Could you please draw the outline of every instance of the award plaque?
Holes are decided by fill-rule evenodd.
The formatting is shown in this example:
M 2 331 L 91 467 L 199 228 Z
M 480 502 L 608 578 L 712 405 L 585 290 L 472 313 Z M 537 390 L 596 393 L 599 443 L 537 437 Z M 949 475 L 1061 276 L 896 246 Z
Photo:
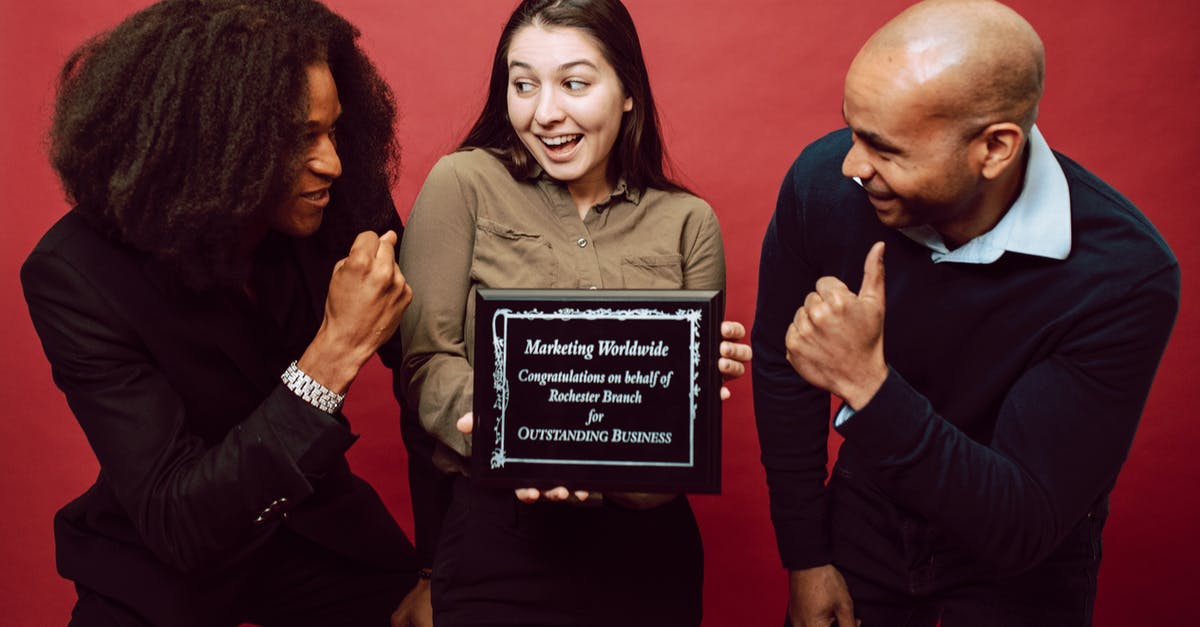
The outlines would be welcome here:
M 495 486 L 548 488 L 561 485 L 574 489 L 655 492 L 717 493 L 720 489 L 721 377 L 717 368 L 722 292 L 690 290 L 542 290 L 478 289 L 476 304 L 472 464 L 473 479 Z

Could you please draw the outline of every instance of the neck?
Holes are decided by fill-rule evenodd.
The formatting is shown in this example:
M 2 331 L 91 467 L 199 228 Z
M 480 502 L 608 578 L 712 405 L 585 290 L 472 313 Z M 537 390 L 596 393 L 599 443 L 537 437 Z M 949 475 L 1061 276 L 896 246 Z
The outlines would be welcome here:
M 253 257 L 255 253 L 265 240 L 269 230 L 268 225 L 258 220 L 253 220 L 246 227 L 240 240 L 235 254 L 246 259 Z
M 600 175 L 582 178 L 567 184 L 567 189 L 576 205 L 581 219 L 585 218 L 591 207 L 607 199 L 613 187 L 606 176 L 601 173 Z
M 1028 145 L 1021 158 L 997 178 L 984 183 L 978 195 L 970 201 L 971 206 L 963 212 L 964 219 L 956 220 L 934 226 L 949 249 L 954 249 L 991 230 L 997 225 L 1018 198 L 1023 187 L 1024 178 L 1029 156 Z
M 265 219 L 257 215 L 247 222 L 233 254 L 244 261 L 248 267 L 252 266 L 257 252 L 260 248 L 268 235 L 270 228 Z M 254 300 L 249 283 L 249 274 L 244 280 L 243 290 Z

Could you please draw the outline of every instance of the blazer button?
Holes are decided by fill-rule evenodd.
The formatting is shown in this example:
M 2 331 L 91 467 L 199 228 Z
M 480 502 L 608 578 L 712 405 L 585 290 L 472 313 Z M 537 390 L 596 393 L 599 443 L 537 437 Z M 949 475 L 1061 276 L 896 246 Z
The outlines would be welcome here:
M 585 248 L 587 245 L 587 241 L 586 239 L 581 237 L 577 241 L 578 246 L 581 248 Z

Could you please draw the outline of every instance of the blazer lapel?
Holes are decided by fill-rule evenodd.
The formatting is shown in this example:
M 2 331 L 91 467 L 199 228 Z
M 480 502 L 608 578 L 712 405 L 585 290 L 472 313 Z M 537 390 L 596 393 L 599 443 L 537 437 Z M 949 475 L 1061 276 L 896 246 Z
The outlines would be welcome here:
M 185 287 L 171 273 L 155 262 L 148 260 L 143 267 L 150 284 L 163 295 L 162 299 L 146 299 L 147 306 L 162 310 L 148 313 L 148 319 L 162 320 L 171 325 L 196 355 L 213 354 L 205 347 L 215 347 L 230 363 L 221 365 L 231 372 L 236 372 L 261 396 L 268 394 L 278 382 L 278 378 L 288 361 L 264 348 L 267 343 L 263 333 L 277 333 L 281 329 L 269 329 L 262 313 L 256 312 L 245 295 L 228 290 L 199 294 Z M 303 240 L 294 240 L 286 244 L 290 249 L 278 270 L 279 281 L 297 283 L 277 286 L 285 292 L 281 300 L 309 307 L 308 318 L 316 322 L 310 332 L 306 331 L 304 337 L 291 338 L 297 346 L 294 350 L 301 350 L 310 341 L 324 315 L 324 306 L 335 256 L 314 237 Z M 287 290 L 301 290 L 305 295 L 294 300 L 287 297 Z M 293 264 L 298 264 L 299 272 L 294 272 Z M 298 352 L 289 359 L 300 357 Z
M 300 267 L 302 280 L 308 296 L 307 303 L 318 325 L 324 318 L 325 303 L 328 292 L 333 267 L 340 256 L 330 250 L 324 242 L 314 237 L 294 241 L 295 256 Z
M 161 266 L 151 261 L 144 266 L 150 282 L 163 294 L 163 299 L 146 301 L 148 306 L 163 308 L 152 319 L 167 320 L 175 328 L 185 346 L 190 345 L 194 356 L 214 354 L 205 347 L 214 347 L 231 362 L 223 365 L 231 372 L 236 372 L 260 397 L 268 394 L 277 382 L 276 378 L 268 376 L 272 369 L 262 349 L 262 338 L 256 336 L 262 331 L 255 324 L 253 316 L 248 315 L 249 305 L 244 296 L 224 290 L 201 294 L 188 289 Z

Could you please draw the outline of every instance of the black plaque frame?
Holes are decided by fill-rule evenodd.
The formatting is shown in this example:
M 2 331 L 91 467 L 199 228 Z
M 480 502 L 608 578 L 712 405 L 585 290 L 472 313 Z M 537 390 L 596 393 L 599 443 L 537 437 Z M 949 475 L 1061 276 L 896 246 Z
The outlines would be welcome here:
M 724 293 L 714 290 L 530 290 L 481 288 L 477 292 L 475 318 L 474 416 L 472 476 L 478 481 L 493 486 L 546 488 L 563 485 L 573 489 L 656 492 L 720 493 L 721 470 L 721 377 L 716 367 Z M 607 355 L 608 363 L 600 364 L 599 344 L 604 336 L 615 337 L 618 345 L 638 344 L 650 351 L 661 342 L 669 348 L 667 356 Z M 598 399 L 614 387 L 629 398 L 635 388 L 640 406 L 579 401 L 553 402 L 549 399 L 596 393 Z M 530 342 L 545 341 L 551 335 L 556 348 L 580 348 L 577 354 L 530 354 Z M 581 422 L 585 405 L 589 423 L 598 405 L 616 413 L 617 427 Z M 589 358 L 581 349 L 591 342 L 595 350 Z M 606 437 L 604 441 L 580 440 L 584 437 Z M 662 381 L 679 382 L 673 389 Z M 560 377 L 548 383 L 544 376 Z

